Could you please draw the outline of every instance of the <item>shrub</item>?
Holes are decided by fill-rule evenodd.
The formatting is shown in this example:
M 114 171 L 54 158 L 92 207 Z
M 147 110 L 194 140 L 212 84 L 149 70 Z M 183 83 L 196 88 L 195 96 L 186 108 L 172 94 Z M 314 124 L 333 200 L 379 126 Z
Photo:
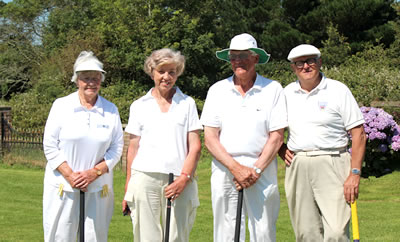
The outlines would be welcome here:
M 100 89 L 100 95 L 115 104 L 118 108 L 121 118 L 121 122 L 127 124 L 129 116 L 129 108 L 133 101 L 137 99 L 146 94 L 147 88 L 133 81 L 130 83 L 123 83 L 119 82 Z
M 356 55 L 344 61 L 344 63 L 338 67 L 327 68 L 323 70 L 327 77 L 343 82 L 349 87 L 357 101 L 365 106 L 370 106 L 372 101 L 400 101 L 400 87 L 399 83 L 400 77 L 400 73 L 397 68 L 391 65 L 392 60 L 388 56 L 388 51 L 384 50 L 382 46 L 375 46 L 367 49 L 363 52 Z
M 364 176 L 372 175 L 377 177 L 389 172 L 397 165 L 396 162 L 399 162 L 400 156 L 400 128 L 391 115 L 385 112 L 383 109 L 370 107 L 360 107 L 365 120 L 364 127 L 367 136 L 367 140 L 363 171 Z

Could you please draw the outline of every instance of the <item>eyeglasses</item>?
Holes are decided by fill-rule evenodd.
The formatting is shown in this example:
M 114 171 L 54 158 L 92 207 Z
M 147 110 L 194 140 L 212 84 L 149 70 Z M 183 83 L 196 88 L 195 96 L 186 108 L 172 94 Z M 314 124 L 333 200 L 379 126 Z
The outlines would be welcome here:
M 299 69 L 304 67 L 305 62 L 306 63 L 310 66 L 312 66 L 316 65 L 316 63 L 318 59 L 319 58 L 310 58 L 304 61 L 299 61 L 293 62 L 298 69 L 299 67 Z
M 239 54 L 229 54 L 228 57 L 230 61 L 241 60 L 245 60 L 249 58 L 250 54 L 248 53 L 241 53 Z

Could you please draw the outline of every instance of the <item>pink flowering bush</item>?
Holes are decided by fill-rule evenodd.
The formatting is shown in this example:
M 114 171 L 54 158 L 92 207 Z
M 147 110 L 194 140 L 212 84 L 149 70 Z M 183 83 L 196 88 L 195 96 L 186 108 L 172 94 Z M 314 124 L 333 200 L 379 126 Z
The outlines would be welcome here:
M 400 163 L 400 126 L 394 121 L 393 116 L 384 111 L 383 109 L 371 107 L 360 107 L 365 120 L 364 127 L 367 137 L 366 151 L 364 161 L 365 163 L 363 169 L 364 176 L 374 175 L 375 176 L 380 176 L 390 172 L 394 167 L 398 167 Z

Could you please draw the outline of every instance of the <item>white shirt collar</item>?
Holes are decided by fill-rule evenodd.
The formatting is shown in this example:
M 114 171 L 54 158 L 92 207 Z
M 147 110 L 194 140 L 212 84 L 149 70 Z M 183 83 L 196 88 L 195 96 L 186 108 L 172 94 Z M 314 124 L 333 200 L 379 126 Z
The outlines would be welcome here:
M 253 85 L 248 91 L 248 92 L 252 90 L 256 90 L 261 91 L 262 89 L 262 78 L 257 72 L 256 75 L 256 79 Z M 231 76 L 227 78 L 228 80 L 231 84 L 231 86 L 232 90 L 237 92 L 237 89 L 235 87 L 234 80 L 233 82 L 234 75 Z
M 183 93 L 179 88 L 180 87 L 174 86 L 175 90 L 176 90 L 174 95 L 173 96 L 172 100 L 173 102 L 177 102 L 179 100 L 184 98 L 184 94 Z M 144 101 L 151 99 L 155 99 L 154 98 L 151 93 L 154 88 L 151 88 L 146 94 L 143 98 Z
M 72 95 L 74 96 L 72 105 L 74 109 L 74 111 L 87 110 L 89 110 L 82 105 L 80 102 L 78 91 L 77 91 Z M 98 94 L 96 102 L 92 109 L 89 109 L 92 111 L 100 113 L 102 115 L 104 115 L 104 111 L 102 99 L 101 98 Z
M 320 82 L 314 89 L 309 92 L 310 93 L 317 92 L 315 91 L 321 90 L 326 88 L 327 84 L 326 78 L 324 74 L 321 71 L 320 73 L 322 77 Z M 299 80 L 296 80 L 296 85 L 295 92 L 305 92 L 301 87 L 300 82 Z

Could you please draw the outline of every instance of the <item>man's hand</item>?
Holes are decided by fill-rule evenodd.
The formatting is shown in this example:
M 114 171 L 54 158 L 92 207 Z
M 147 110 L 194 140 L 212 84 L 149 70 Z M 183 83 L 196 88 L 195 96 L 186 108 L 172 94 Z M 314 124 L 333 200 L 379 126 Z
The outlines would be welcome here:
M 279 150 L 278 153 L 281 158 L 285 163 L 287 167 L 290 167 L 291 164 L 294 156 L 294 152 L 293 152 L 287 148 L 286 144 L 283 144 Z
M 241 189 L 250 187 L 251 186 L 256 183 L 256 182 L 260 176 L 253 170 L 255 169 L 246 166 L 240 165 L 242 164 L 237 163 L 234 169 L 231 170 L 231 172 L 234 177 L 233 181 L 235 184 L 237 190 L 241 190 Z
M 358 197 L 359 191 L 360 175 L 350 174 L 346 180 L 344 184 L 344 194 L 345 198 L 348 203 L 353 203 Z

